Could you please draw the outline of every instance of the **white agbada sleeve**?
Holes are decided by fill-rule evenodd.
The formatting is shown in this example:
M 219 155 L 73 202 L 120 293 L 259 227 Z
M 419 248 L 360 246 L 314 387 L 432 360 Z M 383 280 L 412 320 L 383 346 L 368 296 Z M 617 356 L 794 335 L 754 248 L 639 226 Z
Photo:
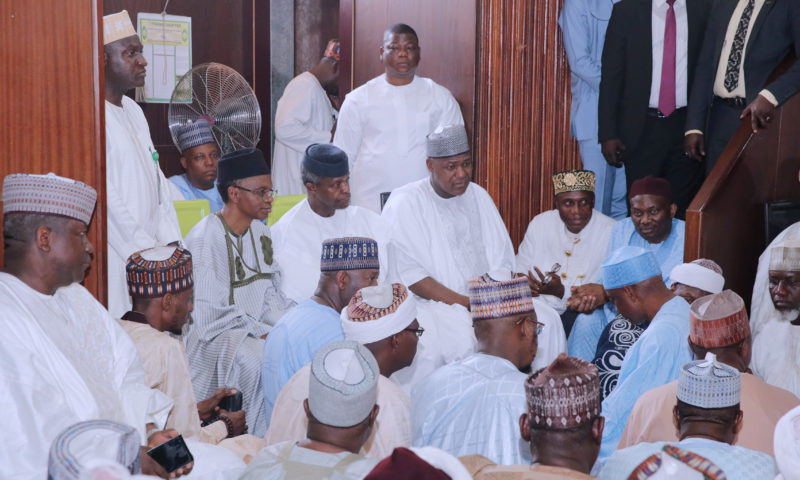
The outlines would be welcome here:
M 347 95 L 341 107 L 333 142 L 347 154 L 349 162 L 349 168 L 352 173 L 355 166 L 362 140 L 363 129 L 361 115 L 360 113 L 363 107 L 360 103 L 361 98 L 355 95 Z
M 313 104 L 315 91 L 322 88 L 312 73 L 305 72 L 313 78 L 297 78 L 288 84 L 282 96 L 278 102 L 275 118 L 275 139 L 288 147 L 302 154 L 309 145 L 316 143 L 329 143 L 331 139 L 331 130 L 315 129 L 315 122 L 313 116 Z

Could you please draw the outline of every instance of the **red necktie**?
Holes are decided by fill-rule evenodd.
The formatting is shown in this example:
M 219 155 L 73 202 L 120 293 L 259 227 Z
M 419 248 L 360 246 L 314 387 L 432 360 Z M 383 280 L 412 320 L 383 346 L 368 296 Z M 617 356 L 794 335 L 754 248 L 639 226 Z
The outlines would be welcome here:
M 676 20 L 674 8 L 674 4 L 676 0 L 666 0 L 668 7 L 665 26 L 663 53 L 659 99 L 659 109 L 665 116 L 669 116 L 676 108 Z

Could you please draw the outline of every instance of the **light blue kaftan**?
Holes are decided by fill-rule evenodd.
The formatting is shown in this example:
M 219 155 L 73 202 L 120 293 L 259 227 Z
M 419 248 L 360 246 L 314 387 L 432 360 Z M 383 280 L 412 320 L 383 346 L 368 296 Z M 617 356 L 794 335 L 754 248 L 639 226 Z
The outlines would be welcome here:
M 180 191 L 186 200 L 196 200 L 205 199 L 209 201 L 211 213 L 221 210 L 224 205 L 218 190 L 215 185 L 211 188 L 207 190 L 200 189 L 190 183 L 186 177 L 186 173 L 169 177 L 168 180 L 174 184 Z
M 459 361 L 443 366 L 418 383 L 412 394 L 412 441 L 414 446 L 436 446 L 458 457 L 471 454 L 480 454 L 500 465 L 515 465 L 531 463 L 530 447 L 520 436 L 518 423 L 520 415 L 526 412 L 526 398 L 524 388 L 525 375 L 506 359 L 481 353 L 475 353 Z
M 637 246 L 652 251 L 660 265 L 664 282 L 669 286 L 669 274 L 676 265 L 683 263 L 685 228 L 685 221 L 673 219 L 670 234 L 663 242 L 656 244 L 651 244 L 640 235 L 635 229 L 631 217 L 619 221 L 614 227 L 609 242 L 607 256 L 615 250 L 624 246 Z M 568 354 L 591 362 L 595 356 L 598 341 L 606 325 L 616 317 L 617 313 L 611 301 L 601 309 L 599 308 L 590 314 L 581 314 L 577 317 L 568 341 Z

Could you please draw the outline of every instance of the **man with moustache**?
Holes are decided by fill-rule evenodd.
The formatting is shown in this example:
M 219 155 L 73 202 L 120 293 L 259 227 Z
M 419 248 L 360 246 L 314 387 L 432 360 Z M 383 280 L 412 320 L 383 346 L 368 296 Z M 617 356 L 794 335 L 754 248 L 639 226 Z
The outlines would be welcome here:
M 181 153 L 180 162 L 186 173 L 172 176 L 168 179 L 180 192 L 183 197 L 175 200 L 184 200 L 205 199 L 209 201 L 211 211 L 214 212 L 222 209 L 223 203 L 219 193 L 215 186 L 217 176 L 220 153 L 210 123 L 205 119 L 200 119 L 195 122 L 181 126 L 176 129 L 176 146 Z

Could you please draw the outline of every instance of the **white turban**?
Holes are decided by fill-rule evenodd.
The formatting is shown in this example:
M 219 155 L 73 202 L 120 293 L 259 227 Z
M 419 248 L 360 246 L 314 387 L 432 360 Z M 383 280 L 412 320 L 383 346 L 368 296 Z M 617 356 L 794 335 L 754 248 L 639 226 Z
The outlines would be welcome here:
M 721 273 L 719 273 L 714 270 L 703 265 L 703 259 L 689 263 L 677 264 L 671 271 L 669 277 L 671 284 L 680 283 L 692 287 L 714 294 L 720 293 L 723 289 L 725 280 Z
M 397 283 L 390 285 L 384 285 L 364 288 L 358 291 L 351 300 L 349 304 L 341 313 L 341 322 L 346 339 L 355 341 L 362 344 L 369 344 L 389 337 L 405 329 L 415 320 L 417 313 L 415 301 L 407 292 L 406 288 L 402 284 Z

